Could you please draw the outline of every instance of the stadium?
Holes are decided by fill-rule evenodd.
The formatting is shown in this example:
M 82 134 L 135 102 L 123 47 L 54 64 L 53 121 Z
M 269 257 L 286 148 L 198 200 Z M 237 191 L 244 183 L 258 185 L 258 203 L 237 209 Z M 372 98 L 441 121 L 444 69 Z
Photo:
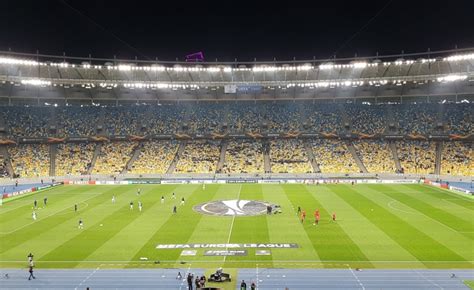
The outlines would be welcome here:
M 3 189 L 0 210 L 0 284 L 2 289 L 467 289 L 474 286 L 474 122 L 474 47 L 445 50 L 366 56 L 260 61 L 207 61 L 200 52 L 175 61 L 70 56 L 0 50 L 0 183 Z

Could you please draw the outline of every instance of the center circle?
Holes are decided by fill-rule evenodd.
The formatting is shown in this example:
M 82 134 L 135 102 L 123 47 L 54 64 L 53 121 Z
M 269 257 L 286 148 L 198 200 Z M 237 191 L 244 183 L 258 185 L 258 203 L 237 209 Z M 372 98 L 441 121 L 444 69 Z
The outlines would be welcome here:
M 218 200 L 216 201 L 211 201 L 200 204 L 193 207 L 193 210 L 202 214 L 208 215 L 219 216 L 254 216 L 259 215 L 266 214 L 268 206 L 274 206 L 267 202 L 262 201 L 250 200 Z

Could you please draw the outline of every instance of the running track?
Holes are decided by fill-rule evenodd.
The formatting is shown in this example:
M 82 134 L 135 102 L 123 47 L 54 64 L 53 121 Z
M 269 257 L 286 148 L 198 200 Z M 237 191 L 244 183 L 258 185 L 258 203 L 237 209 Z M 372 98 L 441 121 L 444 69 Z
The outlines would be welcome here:
M 247 283 L 249 290 L 251 281 L 258 282 L 258 289 L 278 290 L 287 287 L 291 290 L 298 289 L 470 289 L 461 282 L 467 280 L 474 280 L 474 270 L 365 270 L 359 271 L 348 269 L 261 269 L 241 269 L 238 274 L 237 281 L 244 279 Z M 34 272 L 37 279 L 28 281 L 27 269 L 1 269 L 0 287 L 2 290 L 11 289 L 85 289 L 90 286 L 90 290 L 105 289 L 187 289 L 185 281 L 176 279 L 177 272 L 186 273 L 188 269 L 130 269 L 122 270 L 100 269 L 91 269 L 56 270 L 38 269 Z M 203 275 L 204 269 L 191 269 L 190 271 L 198 275 Z M 10 274 L 8 279 L 4 277 L 5 273 Z M 457 277 L 450 278 L 453 272 Z

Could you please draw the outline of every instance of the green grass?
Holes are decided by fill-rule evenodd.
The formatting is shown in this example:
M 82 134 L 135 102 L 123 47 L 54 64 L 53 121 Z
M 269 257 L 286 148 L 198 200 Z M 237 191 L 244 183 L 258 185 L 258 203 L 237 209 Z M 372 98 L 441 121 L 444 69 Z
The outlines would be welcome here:
M 465 280 L 463 281 L 465 285 L 467 285 L 470 289 L 474 289 L 474 280 Z
M 474 200 L 424 185 L 304 185 L 216 184 L 207 186 L 204 191 L 200 185 L 138 185 L 110 186 L 100 185 L 62 186 L 11 201 L 0 206 L 0 267 L 25 267 L 28 253 L 33 252 L 38 268 L 122 268 L 183 267 L 213 269 L 220 266 L 227 268 L 260 267 L 313 268 L 472 268 L 474 259 Z M 157 250 L 156 244 L 199 243 L 229 243 L 298 243 L 298 249 L 272 249 L 271 256 L 255 256 L 255 249 L 248 249 L 248 255 L 240 257 L 208 257 L 203 255 L 204 249 L 197 250 L 197 256 L 181 257 L 181 250 Z M 262 200 L 282 205 L 283 215 L 240 217 L 225 217 L 207 216 L 193 211 L 192 206 L 208 201 L 230 199 Z M 307 211 L 307 220 L 301 224 L 295 210 L 299 205 Z M 34 198 L 39 202 L 38 221 L 33 221 L 31 217 Z M 313 225 L 313 211 L 319 208 L 321 215 L 320 226 Z M 144 203 L 144 210 L 140 213 L 137 208 L 138 199 Z M 86 227 L 81 231 L 77 226 L 81 217 Z M 332 222 L 330 214 L 337 212 L 338 222 Z M 48 206 L 42 207 L 43 196 L 48 196 Z M 185 206 L 179 206 L 179 199 L 184 196 L 186 200 Z M 131 200 L 135 201 L 135 208 L 132 212 L 128 206 Z M 173 204 L 178 204 L 178 214 L 172 214 Z M 143 188 L 141 196 L 136 196 L 137 187 Z M 170 200 L 172 191 L 176 193 L 177 200 Z M 113 193 L 118 200 L 114 205 L 111 201 Z M 79 204 L 79 212 L 74 212 L 74 204 Z M 163 194 L 167 200 L 162 205 L 160 199 Z M 141 261 L 141 257 L 147 257 L 149 261 Z

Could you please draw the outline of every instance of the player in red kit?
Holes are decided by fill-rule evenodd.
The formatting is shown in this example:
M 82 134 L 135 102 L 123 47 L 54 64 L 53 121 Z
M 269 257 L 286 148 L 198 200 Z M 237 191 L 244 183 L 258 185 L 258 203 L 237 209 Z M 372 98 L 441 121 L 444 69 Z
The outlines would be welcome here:
M 336 221 L 336 215 L 335 211 L 332 215 L 332 220 L 335 221 Z
M 319 214 L 315 216 L 315 225 L 318 225 L 319 224 L 320 216 Z

